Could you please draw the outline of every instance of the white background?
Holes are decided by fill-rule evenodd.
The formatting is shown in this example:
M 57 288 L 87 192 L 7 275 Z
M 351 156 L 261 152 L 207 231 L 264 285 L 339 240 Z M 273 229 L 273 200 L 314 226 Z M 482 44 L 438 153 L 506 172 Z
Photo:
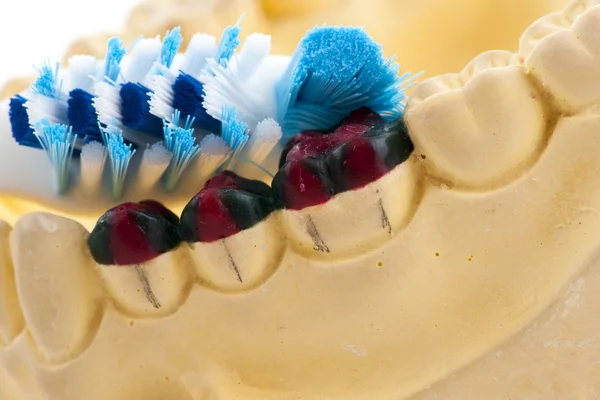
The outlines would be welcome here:
M 34 66 L 47 59 L 54 61 L 61 61 L 70 43 L 79 37 L 104 33 L 120 33 L 129 14 L 142 0 L 0 0 L 0 88 L 9 77 L 21 75 L 35 75 Z

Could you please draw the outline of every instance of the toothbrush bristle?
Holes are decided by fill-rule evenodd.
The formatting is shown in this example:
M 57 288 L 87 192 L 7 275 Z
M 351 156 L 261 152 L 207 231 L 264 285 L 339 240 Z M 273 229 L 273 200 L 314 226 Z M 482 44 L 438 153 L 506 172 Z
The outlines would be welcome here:
M 197 127 L 210 132 L 219 132 L 221 128 L 220 121 L 209 115 L 203 105 L 204 97 L 204 87 L 202 83 L 190 75 L 181 72 L 176 79 L 172 87 L 173 95 L 172 102 L 173 108 L 180 110 L 183 115 L 195 118 L 195 123 Z
M 159 59 L 162 49 L 161 41 L 157 38 L 148 38 L 140 40 L 132 50 L 130 62 L 128 63 L 124 73 L 124 77 L 127 82 L 142 83 L 154 65 Z
M 69 66 L 70 84 L 71 88 L 76 88 L 91 93 L 94 91 L 95 78 L 97 74 L 97 60 L 94 56 L 81 55 L 77 55 L 69 58 Z
M 222 113 L 223 117 L 221 135 L 224 140 L 231 149 L 232 151 L 232 155 L 227 165 L 228 168 L 233 170 L 244 147 L 248 141 L 249 138 L 248 133 L 248 125 L 243 121 L 243 117 L 239 118 L 237 111 L 233 108 L 224 106 Z
M 260 165 L 267 157 L 279 142 L 282 137 L 282 130 L 279 124 L 272 118 L 267 118 L 258 123 L 246 146 L 246 152 L 245 157 L 253 162 Z
M 150 89 L 142 84 L 129 82 L 121 86 L 120 91 L 121 103 L 122 123 L 129 128 L 149 134 L 158 138 L 162 136 L 162 120 L 154 115 L 150 113 L 149 95 Z
M 239 35 L 241 31 L 241 26 L 240 28 L 239 23 L 233 26 L 229 26 L 225 29 L 223 33 L 217 49 L 215 58 L 221 66 L 226 66 L 229 62 L 230 58 L 231 59 L 240 43 Z
M 58 98 L 60 95 L 60 91 L 62 86 L 62 82 L 59 78 L 59 72 L 60 64 L 56 62 L 54 70 L 48 61 L 42 63 L 40 67 L 37 67 L 38 77 L 32 85 L 32 92 L 51 98 Z
M 109 40 L 108 45 L 105 62 L 104 73 L 104 77 L 107 81 L 111 82 L 115 82 L 117 81 L 121 71 L 121 62 L 126 52 L 126 50 L 123 45 L 123 42 L 119 39 L 114 37 Z
M 156 186 L 167 169 L 172 158 L 172 154 L 167 150 L 162 142 L 158 142 L 146 148 L 143 153 L 141 164 L 139 180 L 142 188 L 147 189 L 151 189 Z
M 12 128 L 12 135 L 16 142 L 21 145 L 40 149 L 42 148 L 40 143 L 34 133 L 34 131 L 30 124 L 27 108 L 23 105 L 28 101 L 20 95 L 15 95 L 10 99 L 9 106 L 9 117 Z
M 183 40 L 183 38 L 180 32 L 180 27 L 175 27 L 172 31 L 168 31 L 163 41 L 160 60 L 161 64 L 167 68 L 170 68 L 175 57 Z
M 163 120 L 170 120 L 171 116 L 174 114 L 175 110 L 173 103 L 173 81 L 171 75 L 155 75 L 150 80 L 153 90 L 150 95 L 149 105 L 150 109 L 150 113 Z
M 248 36 L 245 41 L 237 58 L 237 62 L 235 66 L 235 72 L 238 79 L 245 80 L 254 74 L 262 62 L 269 54 L 271 50 L 271 36 L 263 34 L 256 33 Z
M 122 131 L 113 125 L 110 125 L 102 131 L 104 142 L 106 146 L 111 167 L 111 184 L 112 196 L 115 200 L 121 198 L 128 168 L 131 160 L 136 151 L 133 149 L 131 144 L 126 144 L 123 139 Z
M 184 61 L 181 67 L 182 72 L 196 78 L 198 78 L 201 72 L 204 68 L 206 64 L 206 60 L 209 58 L 215 57 L 217 49 L 216 38 L 213 36 L 205 34 L 195 34 L 187 47 Z
M 81 172 L 80 178 L 82 186 L 89 192 L 98 192 L 101 186 L 103 173 L 106 157 L 106 149 L 104 145 L 98 141 L 91 141 L 83 145 L 80 156 Z
M 353 110 L 362 107 L 367 107 L 378 113 L 388 120 L 398 117 L 403 111 L 404 92 L 401 88 L 402 82 L 398 76 L 399 65 L 392 59 L 385 59 L 380 45 L 373 41 L 363 29 L 348 27 L 318 27 L 308 32 L 298 47 L 282 81 L 279 85 L 279 103 L 283 105 L 279 116 L 283 124 L 284 133 L 290 135 L 303 130 L 330 128 L 336 124 Z
M 210 133 L 209 135 L 205 136 L 200 143 L 200 151 L 197 164 L 197 174 L 201 181 L 204 181 L 208 178 L 228 160 L 232 153 L 231 149 L 223 139 L 222 137 Z
M 193 136 L 193 129 L 190 127 L 191 123 L 189 119 L 183 128 L 176 125 L 179 121 L 179 116 L 173 116 L 173 125 L 165 121 L 164 126 L 164 140 L 167 150 L 172 154 L 172 158 L 168 168 L 165 174 L 165 189 L 172 192 L 176 187 L 184 171 L 201 149 L 196 143 L 196 139 Z
M 245 116 L 245 120 L 249 126 L 254 126 L 268 113 L 263 102 L 246 84 L 238 79 L 232 69 L 223 67 L 215 61 L 211 59 L 208 64 L 212 74 L 207 74 L 203 77 L 204 93 L 205 93 L 203 105 L 209 115 L 222 122 L 226 119 L 222 112 L 226 108 L 234 108 Z
M 65 194 L 68 188 L 70 171 L 69 169 L 75 143 L 77 137 L 73 135 L 71 127 L 66 125 L 49 123 L 47 119 L 42 119 L 35 125 L 35 132 L 41 146 L 48 156 L 52 167 L 56 189 L 59 194 Z
M 86 139 L 86 141 L 94 140 L 98 141 L 103 140 L 97 122 L 98 117 L 93 104 L 94 96 L 82 89 L 74 89 L 69 94 L 67 116 L 75 134 Z

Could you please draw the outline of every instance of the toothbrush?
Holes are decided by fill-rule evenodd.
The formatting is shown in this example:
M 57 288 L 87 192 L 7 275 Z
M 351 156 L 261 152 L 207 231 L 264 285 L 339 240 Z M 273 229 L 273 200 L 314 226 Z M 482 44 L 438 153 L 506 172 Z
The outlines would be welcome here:
M 105 191 L 114 200 L 121 198 L 134 186 L 145 193 L 154 190 L 177 192 L 183 180 L 198 187 L 216 171 L 250 166 L 271 175 L 264 162 L 277 147 L 296 133 L 305 130 L 327 130 L 339 123 L 342 118 L 358 107 L 369 107 L 389 121 L 402 115 L 405 91 L 413 85 L 418 74 L 398 75 L 399 65 L 392 59 L 385 59 L 381 49 L 362 29 L 350 27 L 315 27 L 300 43 L 283 72 L 269 78 L 277 81 L 276 85 L 261 85 L 257 76 L 268 60 L 271 44 L 269 35 L 249 34 L 239 52 L 240 21 L 226 28 L 218 45 L 214 37 L 203 34 L 194 35 L 185 52 L 176 56 L 183 41 L 178 27 L 169 31 L 164 38 L 139 38 L 127 49 L 117 37 L 109 41 L 105 61 L 88 56 L 72 57 L 68 79 L 47 62 L 39 68 L 40 77 L 29 90 L 10 100 L 10 119 L 13 138 L 21 145 L 47 151 L 54 172 L 57 192 L 62 195 L 80 188 L 89 194 Z M 71 163 L 70 158 L 79 158 L 79 163 Z

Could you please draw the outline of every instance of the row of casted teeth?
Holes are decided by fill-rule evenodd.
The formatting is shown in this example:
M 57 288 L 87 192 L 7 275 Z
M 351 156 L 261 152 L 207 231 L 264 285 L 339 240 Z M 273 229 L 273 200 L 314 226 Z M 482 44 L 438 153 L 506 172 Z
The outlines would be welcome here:
M 302 254 L 321 254 L 313 234 L 316 229 L 332 255 L 353 255 L 367 250 L 407 222 L 414 203 L 417 171 L 412 170 L 418 162 L 411 160 L 359 192 L 345 193 L 316 210 L 275 212 L 261 224 L 231 237 L 232 243 L 219 242 L 196 245 L 206 247 L 201 251 L 183 246 L 148 263 L 134 268 L 96 266 L 86 247 L 87 231 L 74 221 L 43 214 L 32 214 L 21 219 L 13 230 L 6 224 L 0 225 L 0 345 L 7 345 L 26 329 L 31 335 L 43 360 L 60 363 L 77 355 L 93 338 L 90 333 L 104 307 L 110 302 L 123 312 L 137 316 L 160 316 L 174 312 L 184 300 L 192 284 L 197 281 L 216 290 L 227 291 L 252 288 L 273 273 L 289 245 Z M 416 160 L 421 158 L 429 173 L 462 188 L 480 187 L 491 182 L 498 184 L 514 179 L 544 146 L 549 126 L 558 116 L 587 112 L 600 102 L 600 43 L 597 39 L 600 28 L 600 2 L 579 0 L 571 3 L 563 12 L 549 15 L 534 23 L 523 36 L 518 56 L 505 52 L 486 53 L 472 61 L 463 72 L 431 79 L 421 84 L 412 97 L 406 112 L 406 121 L 416 148 Z M 245 261 L 237 265 L 248 278 L 241 287 L 238 277 L 222 265 L 231 266 L 231 259 Z M 396 215 L 388 215 L 391 230 L 381 224 L 380 201 L 387 202 L 386 210 L 399 210 Z M 359 195 L 363 214 L 353 213 L 357 200 Z M 340 231 L 349 233 L 339 238 Z
M 137 265 L 101 265 L 95 262 L 88 248 L 89 232 L 75 220 L 44 213 L 32 213 L 21 218 L 13 228 L 0 220 L 0 347 L 7 346 L 24 332 L 29 333 L 37 355 L 44 363 L 62 363 L 74 358 L 90 345 L 106 307 L 113 307 L 120 312 L 133 318 L 160 318 L 174 313 L 185 302 L 192 287 L 198 285 L 226 296 L 255 289 L 273 274 L 291 251 L 319 262 L 319 258 L 338 259 L 366 252 L 388 239 L 408 218 L 407 211 L 395 206 L 400 196 L 407 196 L 407 190 L 416 185 L 412 162 L 406 162 L 367 187 L 338 195 L 335 200 L 320 206 L 299 210 L 276 211 L 254 226 L 221 240 L 210 242 L 185 243 L 153 259 Z M 358 214 L 353 211 L 356 196 L 361 197 L 363 212 Z M 389 209 L 386 222 L 382 224 L 382 206 Z M 340 237 L 340 228 L 349 234 Z

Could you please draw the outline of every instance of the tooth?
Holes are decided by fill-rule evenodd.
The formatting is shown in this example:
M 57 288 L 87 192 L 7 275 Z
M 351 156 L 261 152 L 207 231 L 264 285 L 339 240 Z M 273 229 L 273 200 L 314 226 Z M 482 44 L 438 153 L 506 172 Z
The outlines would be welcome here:
M 134 265 L 124 266 L 110 265 L 112 266 L 101 265 L 99 268 L 111 295 L 119 308 L 134 316 L 151 316 L 166 315 L 175 312 L 183 302 L 187 294 L 192 281 L 190 278 L 189 261 L 185 248 L 180 248 L 161 255 L 147 262 Z
M 83 226 L 72 220 L 44 213 L 33 213 L 22 217 L 17 223 L 11 235 L 10 245 L 14 263 L 17 289 L 27 327 L 43 358 L 49 362 L 61 362 L 71 359 L 81 352 L 91 341 L 101 317 L 101 287 L 86 247 L 87 232 Z
M 282 258 L 284 248 L 284 234 L 281 230 L 276 213 L 271 215 L 261 222 L 252 227 L 220 240 L 212 242 L 197 242 L 192 244 L 193 249 L 191 253 L 195 263 L 197 273 L 200 279 L 220 290 L 227 291 L 234 291 L 245 290 L 255 287 L 266 279 L 277 267 Z
M 598 102 L 600 98 L 600 37 L 600 8 L 597 1 L 577 1 L 572 3 L 561 13 L 552 14 L 539 20 L 526 30 L 520 41 L 519 51 L 528 69 L 554 97 L 556 105 L 563 111 L 572 112 Z
M 348 191 L 337 195 L 324 204 L 297 210 L 283 210 L 282 220 L 287 232 L 289 241 L 296 251 L 309 257 L 328 254 L 345 257 L 363 253 L 389 239 L 392 233 L 405 226 L 414 210 L 416 202 L 418 168 L 411 157 L 381 178 L 360 189 Z M 360 213 L 356 209 L 356 204 L 360 204 Z
M 493 51 L 482 54 L 475 59 L 459 74 L 430 79 L 417 88 L 407 107 L 405 119 L 415 146 L 415 154 L 421 156 L 430 174 L 457 185 L 467 187 L 497 184 L 508 178 L 533 157 L 543 141 L 546 123 L 540 97 L 526 76 L 524 69 L 517 64 L 516 58 L 511 52 Z
M 9 246 L 9 236 L 11 229 L 8 224 L 0 220 L 0 344 L 8 344 L 24 329 L 24 321 L 16 291 L 14 274 Z
M 202 190 L 187 204 L 182 213 L 181 220 L 182 235 L 192 248 L 192 256 L 195 262 L 196 271 L 201 280 L 220 290 L 231 291 L 248 289 L 256 286 L 269 276 L 279 263 L 283 249 L 283 235 L 280 231 L 277 217 L 273 214 L 274 208 L 271 188 L 263 182 L 241 177 L 231 171 L 224 171 L 208 180 Z

